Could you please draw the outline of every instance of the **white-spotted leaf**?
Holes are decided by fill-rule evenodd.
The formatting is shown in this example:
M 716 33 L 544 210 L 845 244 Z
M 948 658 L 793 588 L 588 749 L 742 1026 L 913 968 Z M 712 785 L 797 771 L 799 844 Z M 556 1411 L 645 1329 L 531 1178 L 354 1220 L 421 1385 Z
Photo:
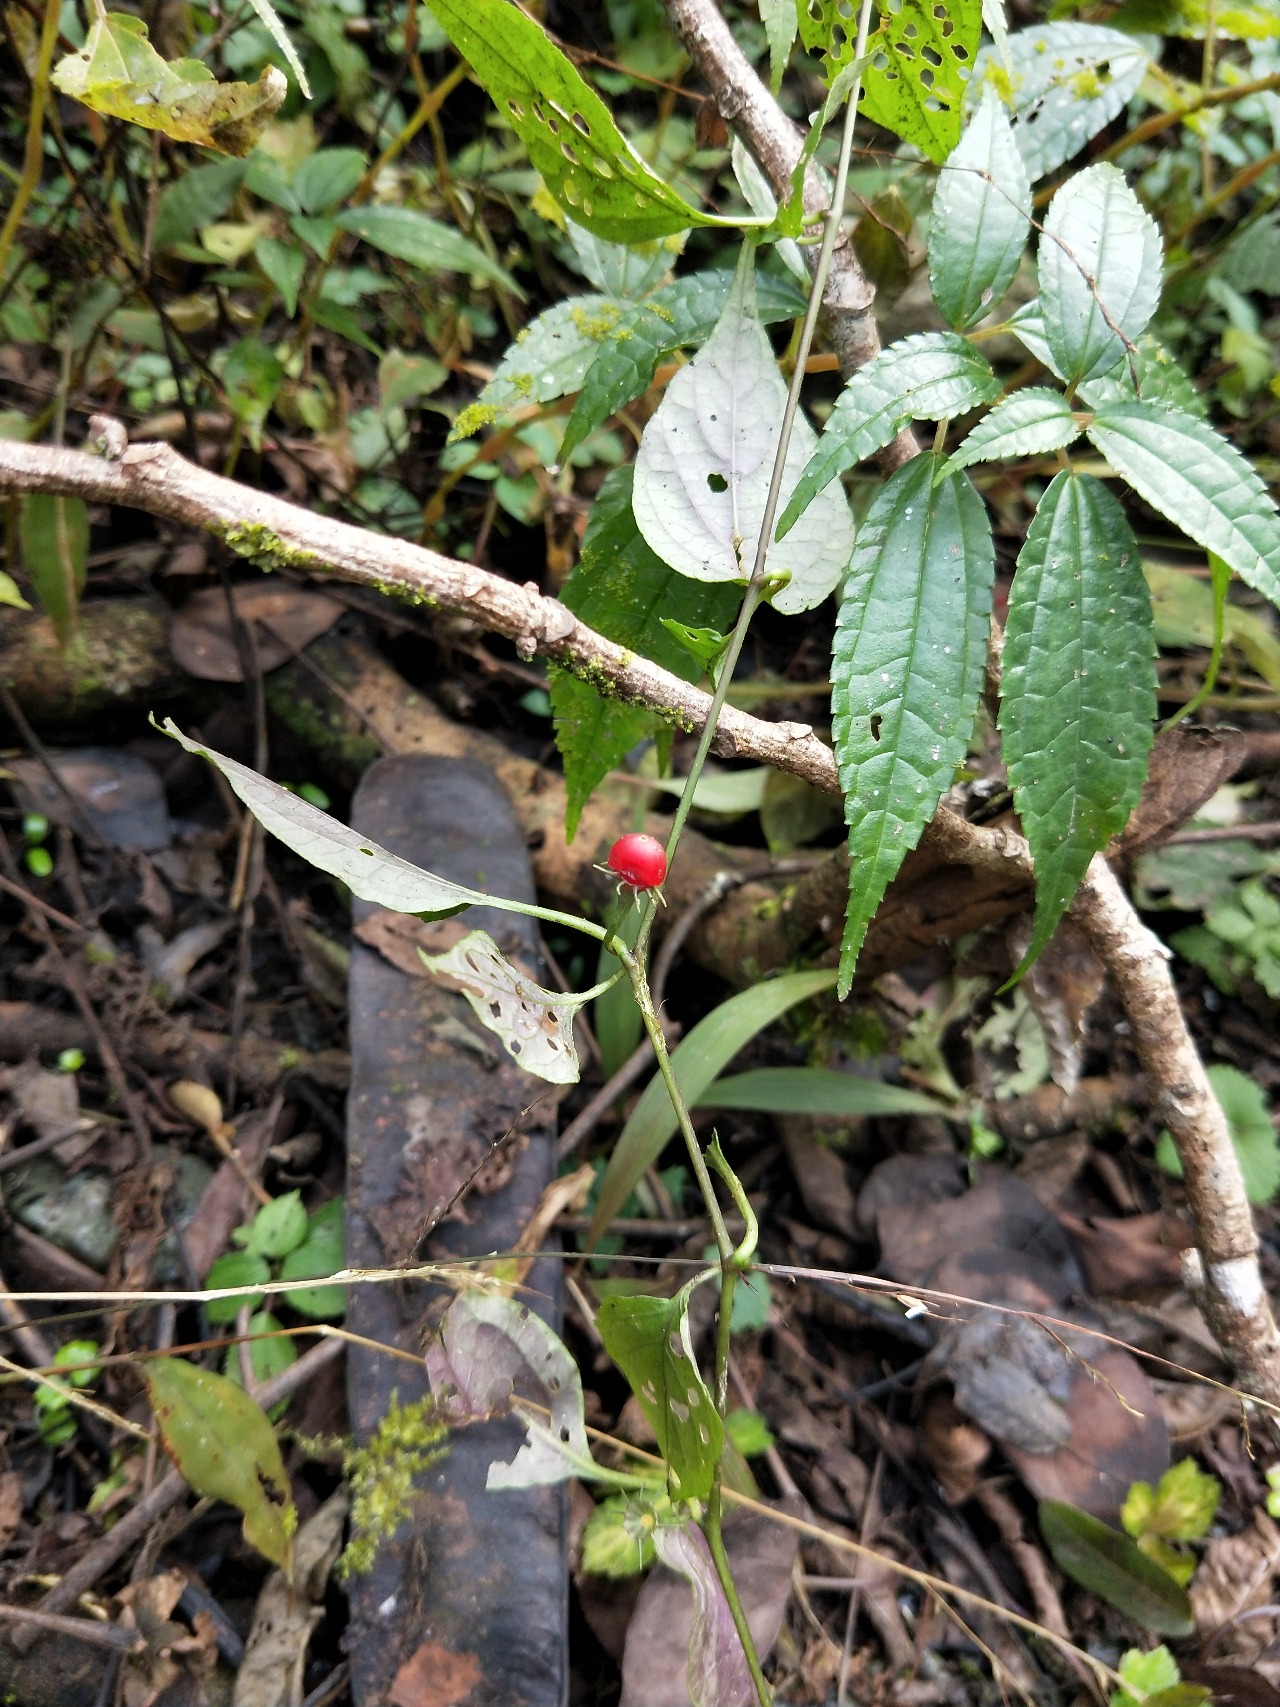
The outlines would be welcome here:
M 881 490 L 864 521 L 846 583 L 835 636 L 832 675 L 833 735 L 849 826 L 850 894 L 841 958 L 839 990 L 847 993 L 868 925 L 908 850 L 914 847 L 965 754 L 982 689 L 994 572 L 991 532 L 984 506 L 964 473 L 937 478 L 937 459 L 921 455 L 897 471 Z
M 668 1487 L 673 1499 L 706 1499 L 710 1493 L 723 1439 L 723 1426 L 711 1394 L 698 1369 L 689 1330 L 688 1311 L 692 1282 L 671 1299 L 636 1296 L 611 1296 L 601 1302 L 596 1322 L 608 1353 L 623 1372 L 652 1427 L 668 1469 Z
M 1146 328 L 1159 302 L 1163 260 L 1160 232 L 1116 167 L 1102 162 L 1073 176 L 1055 195 L 1049 208 L 1039 249 L 1040 300 L 1046 338 L 1059 372 L 1072 384 L 1094 379 L 1114 369 Z
M 788 392 L 755 308 L 752 254 L 746 251 L 722 314 L 707 344 L 671 381 L 662 404 L 646 426 L 635 466 L 633 505 L 636 523 L 652 550 L 679 572 L 704 581 L 743 581 L 750 576 Z M 853 524 L 843 491 L 835 484 L 817 494 L 800 527 L 770 553 L 769 571 L 791 578 L 770 600 L 777 609 L 791 614 L 812 608 L 831 592 L 847 564 L 853 543 Z M 790 492 L 817 441 L 810 425 L 797 414 L 788 449 L 783 491 Z
M 1267 488 L 1243 455 L 1205 423 L 1180 410 L 1138 400 L 1108 406 L 1099 411 L 1086 431 L 1098 450 L 1143 499 L 1204 548 L 1222 558 L 1243 581 L 1280 606 L 1280 518 Z
M 840 395 L 820 439 L 782 513 L 778 528 L 779 539 L 787 535 L 815 496 L 836 477 L 890 443 L 913 419 L 942 420 L 995 400 L 1001 386 L 985 358 L 965 338 L 950 332 L 913 334 L 888 347 L 852 377 Z
M 944 472 L 949 473 L 982 462 L 1038 455 L 1072 444 L 1083 429 L 1063 395 L 1052 388 L 1025 388 L 1002 400 L 967 436 L 945 465 Z
M 1005 111 L 994 91 L 989 88 L 959 143 L 942 167 L 933 201 L 928 244 L 930 282 L 936 304 L 951 325 L 962 331 L 978 322 L 1001 302 L 1018 270 L 1030 226 L 1031 198 L 1030 182 Z
M 453 981 L 466 997 L 483 1025 L 499 1037 L 510 1055 L 526 1070 L 552 1083 L 575 1084 L 580 1074 L 573 1036 L 573 1017 L 577 1005 L 564 995 L 544 989 L 510 964 L 487 933 L 473 930 L 443 954 L 422 956 L 432 971 Z
M 1035 860 L 1037 898 L 1033 932 L 1020 972 L 1036 958 L 1055 929 L 1091 858 L 1122 829 L 1143 788 L 1156 708 L 1155 643 L 1151 605 L 1136 541 L 1119 503 L 1096 478 L 1063 472 L 1057 475 L 1039 503 L 1019 559 L 1010 594 L 999 723 L 1004 754 L 1019 816 Z

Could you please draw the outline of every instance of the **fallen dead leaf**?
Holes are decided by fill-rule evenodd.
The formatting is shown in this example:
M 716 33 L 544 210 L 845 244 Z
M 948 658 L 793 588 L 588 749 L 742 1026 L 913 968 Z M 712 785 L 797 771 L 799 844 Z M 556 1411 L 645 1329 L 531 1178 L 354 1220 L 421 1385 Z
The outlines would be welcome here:
M 371 913 L 354 924 L 353 933 L 357 939 L 380 954 L 400 971 L 415 977 L 425 977 L 430 974 L 421 957 L 423 953 L 435 955 L 445 953 L 464 937 L 471 927 L 454 919 L 424 921 L 414 916 L 383 909 Z
M 250 582 L 237 585 L 231 594 L 240 623 L 251 630 L 258 666 L 264 672 L 276 669 L 331 627 L 343 613 L 344 606 L 320 593 L 301 588 Z M 170 621 L 169 639 L 172 656 L 184 671 L 200 680 L 242 682 L 244 675 L 224 592 L 220 586 L 197 590 Z
M 1235 1536 L 1219 1536 L 1209 1541 L 1189 1591 L 1198 1630 L 1206 1636 L 1241 1613 L 1274 1600 L 1273 1580 L 1280 1565 L 1280 1529 L 1263 1510 L 1254 1509 L 1252 1523 Z M 1268 1638 L 1273 1627 L 1261 1619 L 1249 1632 L 1251 1639 Z
M 282 1571 L 273 1569 L 260 1591 L 249 1636 L 237 1675 L 232 1699 L 233 1707 L 274 1707 L 290 1699 L 294 1678 L 299 1677 L 313 1630 L 324 1617 L 323 1601 L 329 1574 L 341 1548 L 344 1525 L 350 1501 L 344 1487 L 329 1498 L 299 1529 L 294 1542 L 294 1579 L 291 1585 Z

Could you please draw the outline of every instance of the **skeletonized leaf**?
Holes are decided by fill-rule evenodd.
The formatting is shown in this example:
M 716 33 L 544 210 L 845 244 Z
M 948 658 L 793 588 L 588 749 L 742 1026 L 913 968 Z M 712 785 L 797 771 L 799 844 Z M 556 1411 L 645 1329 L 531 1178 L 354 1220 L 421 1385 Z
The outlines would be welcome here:
M 473 930 L 443 954 L 422 956 L 431 970 L 452 980 L 462 991 L 483 1025 L 497 1035 L 519 1066 L 551 1083 L 577 1083 L 579 1070 L 573 1035 L 573 1020 L 576 1004 L 563 995 L 546 990 L 511 966 L 488 933 Z
M 1039 251 L 1040 299 L 1046 337 L 1060 374 L 1074 384 L 1108 373 L 1125 357 L 1128 347 L 1144 332 L 1159 302 L 1163 257 L 1158 229 L 1116 167 L 1102 162 L 1073 176 L 1055 195 L 1049 207 Z
M 638 527 L 653 550 L 679 572 L 704 581 L 737 582 L 750 576 L 788 392 L 755 309 L 752 249 L 746 248 L 718 325 L 703 348 L 673 379 L 658 410 L 646 426 L 635 466 L 633 508 Z M 847 564 L 853 543 L 853 524 L 842 489 L 823 481 L 801 525 L 768 559 L 771 574 L 789 573 L 789 583 L 770 598 L 776 609 L 789 613 L 811 609 L 831 592 Z M 817 441 L 804 416 L 797 414 L 788 448 L 782 491 L 790 491 Z
M 166 61 L 150 43 L 145 22 L 131 14 L 109 13 L 93 21 L 83 48 L 63 58 L 51 72 L 53 86 L 93 110 L 162 132 L 176 140 L 198 143 L 235 157 L 247 156 L 284 99 L 288 82 L 275 67 L 266 67 L 256 84 L 218 83 L 207 66 L 197 59 Z
M 602 345 L 612 338 L 630 306 L 627 302 L 596 295 L 582 295 L 556 304 L 532 320 L 506 354 L 475 402 L 462 411 L 449 435 L 450 442 L 466 438 L 511 409 L 530 403 L 546 402 L 579 390 Z
M 512 912 L 538 914 L 539 910 L 528 905 L 470 889 L 420 869 L 365 838 L 270 779 L 184 735 L 168 717 L 161 727 L 188 751 L 208 758 L 226 777 L 233 790 L 264 827 L 311 864 L 344 882 L 354 894 L 400 913 L 445 916 L 473 903 Z
M 948 473 L 982 462 L 1041 454 L 1071 444 L 1083 430 L 1063 395 L 1052 388 L 1025 388 L 1004 399 L 970 432 L 947 462 L 944 471 Z
M 1268 490 L 1244 456 L 1205 423 L 1177 409 L 1137 400 L 1100 409 L 1086 432 L 1113 469 L 1127 481 L 1143 499 L 1195 541 L 1224 560 L 1247 584 L 1280 606 L 1280 519 Z
M 407 262 L 427 272 L 451 271 L 485 277 L 522 299 L 524 294 L 510 274 L 488 255 L 484 249 L 448 225 L 412 208 L 379 205 L 347 208 L 335 216 L 336 225 L 353 233 L 384 253 Z
M 612 1296 L 602 1301 L 596 1320 L 607 1351 L 623 1372 L 656 1435 L 660 1451 L 668 1467 L 668 1487 L 673 1499 L 706 1499 L 710 1493 L 723 1439 L 723 1426 L 711 1394 L 698 1369 L 690 1336 L 688 1311 L 693 1282 L 670 1299 L 639 1296 Z
M 294 1512 L 290 1486 L 273 1428 L 259 1405 L 235 1382 L 176 1357 L 162 1357 L 146 1363 L 145 1370 L 153 1413 L 169 1454 L 192 1489 L 202 1496 L 222 1500 L 242 1510 L 245 1539 L 274 1564 L 289 1569 Z
M 1002 300 L 1017 271 L 1026 244 L 1031 207 L 1030 183 L 1004 110 L 995 92 L 989 88 L 961 139 L 940 172 L 931 212 L 928 247 L 930 283 L 936 304 L 951 325 L 962 331 L 978 322 Z
M 640 534 L 631 511 L 632 467 L 627 465 L 609 473 L 592 507 L 578 562 L 561 593 L 562 602 L 590 627 L 688 680 L 696 680 L 703 668 L 662 623 L 676 621 L 690 627 L 723 629 L 731 623 L 739 601 L 735 588 L 689 580 L 662 563 Z M 606 774 L 659 723 L 654 712 L 601 695 L 591 683 L 552 666 L 549 683 L 557 743 L 564 761 L 567 796 L 565 834 L 572 841 L 585 802 Z
M 748 1041 L 797 1003 L 831 988 L 836 976 L 831 970 L 792 972 L 762 982 L 728 999 L 698 1023 L 672 1054 L 672 1066 L 687 1107 L 696 1105 L 707 1087 Z M 660 1075 L 655 1075 L 643 1092 L 617 1140 L 598 1193 L 595 1213 L 584 1242 L 591 1249 L 678 1128 L 669 1091 Z
M 662 1562 L 691 1582 L 694 1598 L 694 1617 L 689 1639 L 687 1681 L 690 1701 L 697 1707 L 753 1707 L 758 1698 L 742 1645 L 705 1537 L 695 1522 L 689 1522 L 679 1527 L 660 1524 L 651 1532 L 655 1549 Z
M 1156 709 L 1155 642 L 1150 602 L 1137 544 L 1120 505 L 1098 480 L 1065 472 L 1058 474 L 1041 499 L 1022 550 L 1010 594 L 999 722 L 1003 749 L 1017 809 L 1035 860 L 1037 900 L 1032 936 L 1019 972 L 1032 963 L 1052 934 L 1090 860 L 1124 825 L 1142 790 Z
M 1119 114 L 1141 83 L 1149 62 L 1148 52 L 1139 40 L 1107 27 L 1073 22 L 1057 22 L 1025 28 L 1008 37 L 1003 53 L 984 48 L 969 92 L 971 100 L 991 84 L 1012 109 L 1015 139 L 1033 183 L 1067 161 Z
M 662 237 L 696 226 L 734 223 L 697 211 L 649 168 L 618 129 L 608 108 L 536 22 L 508 0 L 431 0 L 431 8 L 456 48 L 474 70 L 493 101 L 517 131 L 547 188 L 570 217 L 597 236 L 624 243 Z
M 722 270 L 697 273 L 671 281 L 630 312 L 600 349 L 586 375 L 565 431 L 560 450 L 562 463 L 606 419 L 649 388 L 661 359 L 686 346 L 703 344 L 722 314 L 734 274 Z M 804 313 L 804 298 L 791 281 L 779 281 L 764 273 L 756 274 L 757 313 L 763 324 Z
M 891 345 L 855 374 L 839 397 L 816 448 L 783 511 L 778 530 L 779 538 L 786 534 L 811 501 L 814 494 L 839 475 L 887 445 L 914 419 L 942 420 L 995 400 L 1001 387 L 985 358 L 964 338 L 951 332 L 916 333 Z
M 863 525 L 848 576 L 837 625 L 832 671 L 833 734 L 850 834 L 850 896 L 841 955 L 839 994 L 847 993 L 866 930 L 892 877 L 932 816 L 966 751 L 983 682 L 994 566 L 990 527 L 983 504 L 965 474 L 946 475 L 934 485 L 938 464 L 933 456 L 918 456 L 897 471 L 880 491 Z
M 506 1410 L 521 1397 L 535 1401 L 550 1412 L 550 1429 L 531 1427 L 529 1438 L 510 1464 L 491 1463 L 486 1484 L 489 1488 L 547 1485 L 581 1473 L 569 1455 L 590 1463 L 590 1452 L 585 1430 L 583 1391 L 577 1365 L 556 1335 L 528 1306 L 511 1297 L 475 1291 L 463 1293 L 451 1303 L 424 1355 L 428 1377 L 444 1414 L 457 1421 L 479 1420 Z
M 22 503 L 21 542 L 24 561 L 35 592 L 52 623 L 60 645 L 64 650 L 76 632 L 80 597 L 85 585 L 90 532 L 87 507 L 82 499 L 44 494 L 30 494 Z

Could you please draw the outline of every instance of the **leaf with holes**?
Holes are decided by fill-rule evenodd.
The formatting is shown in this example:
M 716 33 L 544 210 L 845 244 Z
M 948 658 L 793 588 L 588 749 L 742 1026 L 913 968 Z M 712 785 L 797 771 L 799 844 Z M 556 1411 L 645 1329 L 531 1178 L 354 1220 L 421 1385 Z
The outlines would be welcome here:
M 785 535 L 804 512 L 814 495 L 836 477 L 890 443 L 913 419 L 943 420 L 995 400 L 1001 386 L 985 358 L 963 337 L 950 332 L 916 333 L 889 346 L 852 377 L 839 397 L 816 448 L 783 511 L 778 529 L 779 538 Z
M 517 131 L 547 188 L 571 219 L 598 236 L 623 244 L 663 237 L 694 226 L 736 224 L 696 210 L 649 168 L 618 129 L 606 105 L 537 23 L 508 0 L 430 0 L 431 8 L 461 56 L 470 64 L 494 103 Z
M 723 629 L 732 623 L 740 599 L 736 588 L 695 581 L 678 574 L 659 559 L 640 534 L 631 509 L 632 469 L 630 464 L 609 473 L 592 507 L 579 560 L 561 594 L 562 602 L 590 627 L 689 681 L 698 680 L 703 668 L 663 623 L 675 620 L 689 627 Z M 639 742 L 660 726 L 656 713 L 604 696 L 590 683 L 552 665 L 549 682 L 556 738 L 564 763 L 566 789 L 565 836 L 572 841 L 586 800 L 606 775 Z
M 1160 233 L 1116 167 L 1102 163 L 1075 174 L 1054 196 L 1048 211 L 1039 249 L 1040 302 L 1046 338 L 1058 372 L 1071 384 L 1092 380 L 1114 369 L 1147 326 L 1159 302 L 1163 259 Z
M 988 90 L 960 141 L 946 161 L 937 184 L 930 219 L 928 251 L 930 284 L 937 306 L 951 325 L 962 331 L 978 322 L 1003 299 L 1019 267 L 1030 225 L 1031 187 L 1005 112 L 994 92 Z
M 1025 388 L 1004 399 L 969 433 L 946 463 L 944 472 L 950 473 L 977 463 L 1043 454 L 1072 444 L 1083 429 L 1064 396 L 1053 388 Z
M 727 999 L 695 1025 L 672 1054 L 672 1067 L 687 1107 L 696 1106 L 707 1088 L 735 1055 L 757 1034 L 798 1003 L 831 989 L 836 973 L 825 969 L 790 973 L 765 980 Z M 587 1249 L 594 1247 L 637 1184 L 677 1130 L 677 1118 L 663 1077 L 655 1075 L 637 1101 L 615 1145 L 598 1192 L 593 1220 L 584 1241 Z
M 921 149 L 931 159 L 940 164 L 959 140 L 964 87 L 974 67 L 981 33 L 981 0 L 877 0 L 878 25 L 868 37 L 861 109 L 870 118 Z M 853 59 L 857 36 L 858 0 L 806 0 L 798 6 L 801 40 L 808 51 L 821 50 L 828 87 Z
M 90 532 L 87 507 L 81 498 L 32 493 L 22 501 L 20 535 L 23 558 L 33 589 L 52 624 L 60 647 L 66 650 L 77 629 L 80 598 L 85 586 Z
M 564 917 L 524 903 L 470 889 L 420 869 L 360 835 L 289 790 L 232 759 L 184 735 L 168 717 L 160 727 L 190 752 L 208 758 L 227 779 L 235 793 L 265 828 L 311 864 L 339 879 L 356 895 L 398 912 L 435 917 L 448 916 L 473 903 L 532 916 Z
M 585 1426 L 583 1391 L 577 1365 L 551 1328 L 525 1304 L 512 1297 L 476 1291 L 464 1292 L 449 1305 L 425 1353 L 426 1372 L 443 1415 L 456 1423 L 481 1420 L 514 1407 L 531 1426 L 529 1437 L 510 1464 L 490 1463 L 486 1485 L 490 1489 L 553 1484 L 588 1471 L 591 1461 Z M 549 1426 L 520 1406 L 524 1398 L 545 1412 Z
M 82 49 L 65 56 L 54 68 L 49 79 L 59 91 L 98 112 L 239 158 L 248 155 L 285 98 L 288 85 L 282 73 L 268 65 L 255 85 L 238 82 L 218 83 L 207 65 L 193 58 L 167 62 L 150 43 L 146 23 L 130 14 L 104 13 L 93 21 Z
M 1034 961 L 1052 934 L 1091 858 L 1123 827 L 1139 797 L 1146 772 L 1156 706 L 1155 643 L 1150 600 L 1135 539 L 1119 503 L 1096 478 L 1063 472 L 1057 475 L 1039 503 L 1019 559 L 1010 594 L 999 721 L 1003 751 L 1018 813 L 1034 854 L 1037 896 L 1034 929 L 1018 975 Z
M 703 581 L 740 582 L 750 577 L 788 393 L 755 308 L 753 250 L 746 246 L 722 315 L 706 345 L 671 381 L 662 403 L 645 428 L 635 467 L 633 509 L 639 529 L 656 554 L 680 573 Z M 854 530 L 845 495 L 838 485 L 823 482 L 800 527 L 769 558 L 769 571 L 790 577 L 769 599 L 776 609 L 790 614 L 812 608 L 831 592 L 849 560 Z M 803 416 L 797 413 L 788 446 L 782 491 L 790 491 L 816 444 L 816 436 Z
M 620 322 L 613 336 L 602 345 L 586 375 L 562 440 L 560 455 L 562 463 L 603 422 L 652 385 L 659 362 L 682 347 L 704 344 L 721 316 L 734 276 L 727 270 L 691 274 L 662 287 Z M 779 280 L 766 272 L 756 273 L 757 313 L 763 325 L 804 314 L 805 297 L 790 280 Z
M 611 1296 L 601 1302 L 596 1321 L 607 1352 L 625 1375 L 657 1438 L 659 1449 L 668 1467 L 668 1488 L 673 1500 L 706 1499 L 710 1493 L 723 1439 L 723 1427 L 714 1402 L 695 1362 L 688 1320 L 689 1299 L 696 1279 L 671 1298 Z
M 584 295 L 555 304 L 530 323 L 507 351 L 494 374 L 475 401 L 460 413 L 449 435 L 450 442 L 464 439 L 510 410 L 527 404 L 547 402 L 579 390 L 600 349 L 614 337 L 631 304 L 599 295 Z
M 168 1356 L 149 1361 L 144 1368 L 152 1409 L 165 1446 L 182 1476 L 198 1495 L 227 1502 L 242 1511 L 244 1538 L 268 1560 L 288 1571 L 296 1510 L 275 1434 L 260 1406 L 233 1381 L 176 1357 Z
M 1280 517 L 1266 486 L 1243 456 L 1208 425 L 1177 409 L 1137 400 L 1101 408 L 1086 431 L 1110 465 L 1145 501 L 1206 550 L 1220 556 L 1243 581 L 1280 606 Z
M 1012 110 L 1014 137 L 1033 184 L 1072 157 L 1094 136 L 1121 113 L 1142 82 L 1151 58 L 1139 39 L 1102 26 L 1072 22 L 1058 22 L 1028 27 L 1008 38 L 1005 56 L 987 47 L 979 57 L 968 98 L 976 102 L 982 90 L 991 85 Z
M 847 579 L 835 634 L 832 674 L 833 735 L 849 827 L 850 895 L 841 954 L 839 993 L 846 995 L 869 923 L 908 850 L 915 846 L 966 752 L 983 682 L 994 570 L 992 538 L 985 508 L 965 474 L 938 476 L 937 458 L 921 455 L 897 471 L 880 491 L 863 525 Z
M 451 981 L 465 996 L 483 1025 L 500 1038 L 508 1052 L 521 1067 L 551 1083 L 572 1084 L 578 1081 L 579 1069 L 573 1035 L 573 1018 L 578 1004 L 570 997 L 544 989 L 510 965 L 487 932 L 472 931 L 441 955 L 422 955 L 431 971 Z

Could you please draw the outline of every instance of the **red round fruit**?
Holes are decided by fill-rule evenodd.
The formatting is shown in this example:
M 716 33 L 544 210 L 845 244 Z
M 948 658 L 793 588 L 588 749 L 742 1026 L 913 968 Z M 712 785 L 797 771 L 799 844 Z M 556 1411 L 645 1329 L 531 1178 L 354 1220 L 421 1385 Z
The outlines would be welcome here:
M 608 856 L 608 867 L 624 884 L 638 890 L 654 889 L 664 881 L 667 871 L 666 855 L 662 843 L 649 834 L 632 833 L 618 838 L 613 845 Z

